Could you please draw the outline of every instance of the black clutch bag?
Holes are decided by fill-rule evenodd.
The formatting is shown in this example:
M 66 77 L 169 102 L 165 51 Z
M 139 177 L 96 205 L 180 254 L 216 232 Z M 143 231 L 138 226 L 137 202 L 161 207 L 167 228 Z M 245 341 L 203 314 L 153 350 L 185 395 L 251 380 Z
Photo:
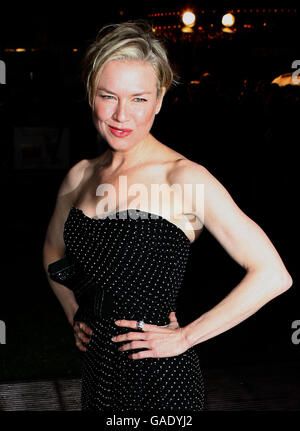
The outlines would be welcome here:
M 91 318 L 100 317 L 100 316 L 110 318 L 113 312 L 113 295 L 108 291 L 106 292 L 95 283 L 91 276 L 87 275 L 71 256 L 64 256 L 64 257 L 48 265 L 48 271 L 50 279 L 61 284 L 62 284 L 72 290 L 79 305 L 79 307 L 75 315 L 73 320 L 82 321 L 88 323 Z
M 82 276 L 81 272 L 77 266 L 76 268 L 75 262 L 68 256 L 64 256 L 64 257 L 48 265 L 48 270 L 49 276 L 52 280 L 62 284 L 71 289 L 76 291 L 76 286 L 80 280 L 81 276 Z
M 75 315 L 73 320 L 82 321 L 88 323 L 90 319 L 95 313 L 94 307 L 95 299 L 95 285 L 90 276 L 88 276 L 70 256 L 64 256 L 64 257 L 48 265 L 48 271 L 50 279 L 63 285 L 72 290 L 79 305 L 79 307 Z

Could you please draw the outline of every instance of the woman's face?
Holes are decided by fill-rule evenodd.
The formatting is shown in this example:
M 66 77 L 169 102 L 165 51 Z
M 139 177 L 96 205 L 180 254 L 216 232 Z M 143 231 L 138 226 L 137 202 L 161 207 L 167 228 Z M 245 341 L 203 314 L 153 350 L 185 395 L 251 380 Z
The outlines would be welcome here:
M 123 150 L 129 149 L 139 143 L 148 136 L 156 114 L 159 112 L 165 90 L 164 88 L 161 96 L 157 98 L 157 85 L 155 73 L 150 63 L 146 62 L 131 60 L 113 60 L 106 64 L 101 74 L 95 96 L 93 118 L 94 123 L 97 129 L 102 136 L 113 149 Z

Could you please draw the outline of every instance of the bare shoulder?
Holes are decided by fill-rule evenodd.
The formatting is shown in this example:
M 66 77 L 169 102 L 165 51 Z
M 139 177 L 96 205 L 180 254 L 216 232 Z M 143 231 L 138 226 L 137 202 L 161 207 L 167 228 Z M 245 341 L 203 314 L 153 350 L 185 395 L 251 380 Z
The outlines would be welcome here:
M 82 183 L 85 176 L 86 171 L 91 167 L 92 161 L 87 159 L 83 159 L 71 167 L 64 178 L 60 187 L 58 194 L 60 196 L 68 195 L 71 194 L 77 190 L 79 190 L 80 186 Z
M 169 179 L 175 184 L 197 184 L 195 183 L 204 184 L 208 184 L 213 182 L 218 181 L 210 172 L 206 167 L 191 160 L 186 158 L 182 158 L 177 161 L 174 164 L 171 171 L 169 173 Z
M 205 208 L 205 224 L 215 223 L 217 213 L 222 215 L 223 219 L 225 216 L 225 210 L 230 218 L 236 212 L 241 213 L 238 206 L 228 191 L 224 186 L 206 167 L 193 161 L 188 159 L 179 160 L 174 166 L 169 177 L 170 184 L 179 184 L 184 192 L 184 196 L 193 210 L 190 212 L 195 215 L 204 223 L 204 206 Z M 203 205 L 198 206 L 197 197 L 200 202 L 201 201 L 200 197 L 203 197 Z M 188 185 L 191 187 L 186 187 Z

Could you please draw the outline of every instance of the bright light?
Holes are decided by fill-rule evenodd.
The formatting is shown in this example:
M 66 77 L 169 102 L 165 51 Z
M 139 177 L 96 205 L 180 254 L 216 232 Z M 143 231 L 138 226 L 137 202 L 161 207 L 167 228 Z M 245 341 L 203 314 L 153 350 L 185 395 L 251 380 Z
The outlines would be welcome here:
M 276 84 L 281 87 L 283 87 L 287 85 L 300 85 L 300 81 L 299 76 L 293 76 L 293 73 L 289 72 L 278 76 L 272 82 L 272 84 Z
M 235 32 L 231 29 L 227 27 L 223 27 L 222 30 L 222 31 L 226 33 L 230 33 L 230 34 Z
M 225 27 L 229 27 L 233 26 L 235 22 L 235 18 L 233 14 L 229 13 L 228 13 L 224 15 L 222 19 L 222 23 Z
M 195 23 L 196 17 L 194 13 L 189 11 L 187 11 L 183 13 L 182 18 L 183 23 L 187 26 L 188 26 L 192 27 Z
M 181 28 L 181 31 L 184 33 L 193 33 L 193 29 L 189 26 L 185 26 Z

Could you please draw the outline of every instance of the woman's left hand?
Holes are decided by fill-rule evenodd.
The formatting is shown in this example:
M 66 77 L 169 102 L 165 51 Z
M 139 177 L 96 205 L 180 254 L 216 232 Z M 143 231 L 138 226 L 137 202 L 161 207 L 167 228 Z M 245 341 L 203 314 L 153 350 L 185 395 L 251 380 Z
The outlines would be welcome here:
M 140 359 L 152 357 L 154 358 L 163 357 L 169 357 L 176 356 L 186 351 L 189 347 L 185 337 L 183 328 L 179 327 L 175 313 L 176 312 L 171 312 L 169 316 L 170 322 L 167 326 L 160 326 L 144 323 L 143 332 L 126 332 L 128 333 L 118 335 L 112 338 L 113 342 L 130 341 L 118 348 L 121 351 L 126 351 L 132 349 L 146 348 L 149 349 L 135 353 L 131 353 L 128 358 L 135 359 Z M 137 320 L 123 320 L 125 319 L 114 322 L 119 326 L 137 329 Z

